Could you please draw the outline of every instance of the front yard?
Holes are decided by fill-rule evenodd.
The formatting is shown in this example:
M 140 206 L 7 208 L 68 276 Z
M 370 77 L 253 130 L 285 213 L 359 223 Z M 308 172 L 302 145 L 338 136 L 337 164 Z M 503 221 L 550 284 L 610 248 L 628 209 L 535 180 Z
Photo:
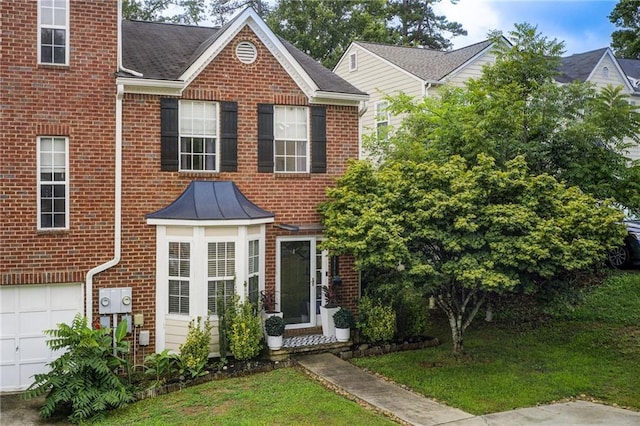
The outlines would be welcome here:
M 612 275 L 600 289 L 589 294 L 582 306 L 561 318 L 531 326 L 509 327 L 500 323 L 487 324 L 480 320 L 467 332 L 465 344 L 467 356 L 452 357 L 448 326 L 440 319 L 434 319 L 433 331 L 444 343 L 439 347 L 352 360 L 355 364 L 381 374 L 436 400 L 475 414 L 484 414 L 574 398 L 599 401 L 640 411 L 640 381 L 637 374 L 640 361 L 640 273 L 623 273 Z M 159 397 L 142 401 L 108 417 L 102 424 L 136 424 L 145 425 L 175 423 L 186 424 L 302 424 L 312 425 L 333 424 L 393 424 L 390 420 L 331 392 L 294 368 L 285 368 L 251 376 L 211 382 Z
M 390 425 L 395 423 L 380 415 L 328 390 L 295 368 L 285 368 L 244 377 L 211 382 L 136 403 L 107 417 L 104 421 L 97 424 L 156 425 L 174 424 L 187 425 L 215 424 L 222 425 L 346 425 L 364 424 L 371 425 Z
M 479 319 L 466 333 L 465 348 L 468 355 L 457 358 L 452 357 L 448 325 L 442 320 L 436 321 L 434 333 L 444 342 L 440 347 L 353 360 L 356 365 L 369 369 L 407 386 L 429 397 L 474 414 L 485 414 L 573 398 L 591 399 L 640 411 L 640 381 L 637 376 L 640 363 L 640 272 L 614 275 L 599 289 L 590 294 L 580 308 L 562 318 L 533 326 L 513 328 L 498 324 L 488 324 Z

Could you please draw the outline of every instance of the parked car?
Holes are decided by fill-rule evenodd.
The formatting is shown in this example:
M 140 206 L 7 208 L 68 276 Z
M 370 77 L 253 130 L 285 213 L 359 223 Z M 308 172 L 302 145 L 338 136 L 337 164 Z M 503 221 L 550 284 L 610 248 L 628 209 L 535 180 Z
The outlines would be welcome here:
M 623 268 L 635 265 L 640 265 L 640 220 L 630 220 L 624 222 L 627 229 L 628 233 L 624 240 L 624 244 L 608 253 L 607 260 L 611 267 L 618 268 Z

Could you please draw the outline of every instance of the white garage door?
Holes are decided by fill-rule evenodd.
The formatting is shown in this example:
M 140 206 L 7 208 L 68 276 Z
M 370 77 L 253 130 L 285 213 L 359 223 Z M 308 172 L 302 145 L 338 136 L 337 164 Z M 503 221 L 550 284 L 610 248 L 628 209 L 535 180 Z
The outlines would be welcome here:
M 0 388 L 1 392 L 24 390 L 33 382 L 32 376 L 46 371 L 46 364 L 51 362 L 58 354 L 51 351 L 45 342 L 48 337 L 44 335 L 43 330 L 56 329 L 59 322 L 70 324 L 77 313 L 83 311 L 83 289 L 81 284 L 67 284 L 63 285 L 42 285 L 0 286 Z

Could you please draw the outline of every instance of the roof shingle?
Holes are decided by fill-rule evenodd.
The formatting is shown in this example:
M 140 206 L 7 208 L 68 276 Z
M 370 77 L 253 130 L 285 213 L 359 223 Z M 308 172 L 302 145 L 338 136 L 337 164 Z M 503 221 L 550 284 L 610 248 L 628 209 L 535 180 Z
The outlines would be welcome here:
M 123 47 L 123 65 L 127 68 L 142 73 L 142 77 L 137 77 L 127 73 L 119 74 L 131 78 L 153 79 L 175 81 L 198 59 L 215 40 L 223 34 L 225 29 L 232 21 L 220 28 L 203 27 L 173 24 L 138 21 L 123 21 L 122 25 Z M 288 42 L 280 38 L 280 40 L 287 50 L 314 82 L 320 91 L 360 95 L 367 95 L 332 72 Z

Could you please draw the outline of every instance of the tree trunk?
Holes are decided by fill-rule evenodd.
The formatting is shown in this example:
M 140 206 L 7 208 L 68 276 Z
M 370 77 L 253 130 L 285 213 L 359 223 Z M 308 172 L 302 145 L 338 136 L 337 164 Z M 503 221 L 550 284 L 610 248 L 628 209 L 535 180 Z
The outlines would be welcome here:
M 462 318 L 451 313 L 451 314 L 447 313 L 448 318 L 452 335 L 453 353 L 457 355 L 464 353 L 463 339 L 463 335 Z

